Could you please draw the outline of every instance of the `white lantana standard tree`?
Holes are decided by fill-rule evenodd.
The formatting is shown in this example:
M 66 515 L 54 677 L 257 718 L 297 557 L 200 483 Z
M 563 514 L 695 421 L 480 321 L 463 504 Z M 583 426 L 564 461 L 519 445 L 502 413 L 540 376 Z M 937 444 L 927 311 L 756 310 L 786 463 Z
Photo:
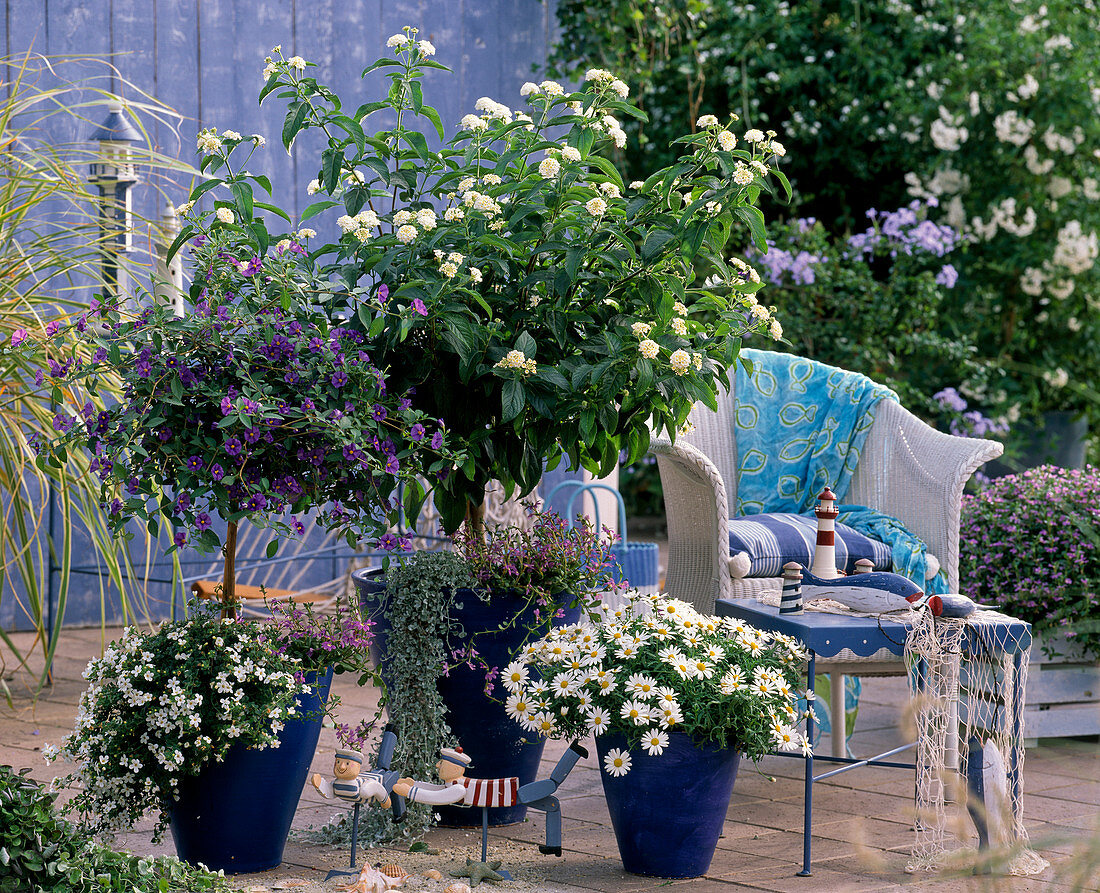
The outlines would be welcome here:
M 326 136 L 314 190 L 320 199 L 306 210 L 303 219 L 329 211 L 339 214 L 340 240 L 310 253 L 344 292 L 351 324 L 365 333 L 364 349 L 394 387 L 444 424 L 450 438 L 469 447 L 467 460 L 435 482 L 435 501 L 449 531 L 468 518 L 477 528 L 485 484 L 495 478 L 524 493 L 536 486 L 547 460 L 554 465 L 564 453 L 574 464 L 608 472 L 624 447 L 633 459 L 646 452 L 651 428 L 675 434 L 695 401 L 714 402 L 717 388 L 735 362 L 743 335 L 780 330 L 754 296 L 760 279 L 747 265 L 723 259 L 723 250 L 735 225 L 763 249 L 766 231 L 757 200 L 774 178 L 787 190 L 786 179 L 772 167 L 784 150 L 771 133 L 752 131 L 741 139 L 711 115 L 696 133 L 682 138 L 687 153 L 676 163 L 628 186 L 599 149 L 625 143 L 621 119 L 642 114 L 627 101 L 628 86 L 605 70 L 591 69 L 577 93 L 551 81 L 523 84 L 524 113 L 485 97 L 449 139 L 438 114 L 424 99 L 421 77 L 427 69 L 446 69 L 431 58 L 436 49 L 408 28 L 386 41 L 393 52 L 366 69 L 388 73 L 390 84 L 382 99 L 347 110 L 337 95 L 276 51 L 268 62 L 261 101 L 274 93 L 288 104 L 282 139 L 288 148 L 305 129 L 318 129 Z M 241 226 L 248 226 L 254 208 L 249 182 L 229 177 Z M 389 112 L 393 125 L 370 136 L 362 124 L 379 111 Z M 443 146 L 434 150 L 413 123 L 418 118 L 433 125 Z M 416 510 L 423 495 L 410 488 L 407 509 Z M 631 328 L 640 321 L 650 327 L 644 340 Z

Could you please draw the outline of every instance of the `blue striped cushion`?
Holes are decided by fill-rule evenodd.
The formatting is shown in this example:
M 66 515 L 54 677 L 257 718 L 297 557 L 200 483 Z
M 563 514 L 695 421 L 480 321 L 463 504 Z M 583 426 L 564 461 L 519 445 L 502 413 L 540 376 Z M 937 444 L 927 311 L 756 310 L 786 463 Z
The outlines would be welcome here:
M 731 519 L 729 523 L 730 555 L 746 552 L 752 561 L 747 577 L 781 577 L 784 563 L 794 561 L 806 567 L 811 565 L 816 542 L 817 522 L 816 517 L 787 513 L 765 513 Z M 891 550 L 888 545 L 872 539 L 845 525 L 836 523 L 835 549 L 837 568 L 852 574 L 859 559 L 866 558 L 873 562 L 874 570 L 892 570 Z

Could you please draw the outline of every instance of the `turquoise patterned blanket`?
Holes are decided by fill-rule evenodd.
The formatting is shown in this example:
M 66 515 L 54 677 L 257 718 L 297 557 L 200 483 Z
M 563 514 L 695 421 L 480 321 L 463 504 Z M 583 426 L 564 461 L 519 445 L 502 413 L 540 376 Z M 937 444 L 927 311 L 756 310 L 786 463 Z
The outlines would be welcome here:
M 925 579 L 925 546 L 896 519 L 862 506 L 844 505 L 844 498 L 874 418 L 874 408 L 882 398 L 898 400 L 896 393 L 861 374 L 784 353 L 742 348 L 741 355 L 753 365 L 751 374 L 739 363 L 736 378 L 736 436 L 739 464 L 737 515 L 749 515 L 767 512 L 811 513 L 819 494 L 827 485 L 837 496 L 841 522 L 892 547 L 894 569 L 933 593 L 947 592 L 946 578 L 942 570 L 931 582 Z

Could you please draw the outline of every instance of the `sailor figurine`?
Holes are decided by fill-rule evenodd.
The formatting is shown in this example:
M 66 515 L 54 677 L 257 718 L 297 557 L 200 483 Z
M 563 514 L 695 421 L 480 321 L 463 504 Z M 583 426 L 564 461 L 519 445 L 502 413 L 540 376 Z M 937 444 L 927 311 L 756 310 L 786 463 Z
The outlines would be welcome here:
M 362 771 L 363 756 L 361 752 L 350 750 L 336 750 L 334 758 L 333 773 L 335 777 L 331 782 L 316 772 L 311 778 L 311 783 L 325 799 L 337 798 L 353 803 L 364 803 L 373 798 L 384 808 L 391 806 L 383 772 Z

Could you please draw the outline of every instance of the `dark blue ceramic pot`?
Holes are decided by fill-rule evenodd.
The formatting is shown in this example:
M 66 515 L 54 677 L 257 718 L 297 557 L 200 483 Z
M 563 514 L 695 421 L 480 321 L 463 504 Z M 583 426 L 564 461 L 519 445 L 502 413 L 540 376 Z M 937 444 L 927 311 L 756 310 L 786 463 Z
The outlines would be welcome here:
M 670 732 L 668 745 L 660 756 L 651 756 L 638 747 L 631 751 L 631 767 L 625 776 L 613 777 L 604 769 L 604 759 L 611 748 L 627 749 L 626 737 L 615 735 L 598 736 L 596 740 L 602 783 L 624 870 L 639 875 L 667 878 L 688 878 L 702 876 L 708 869 L 721 833 L 741 757 L 736 750 L 697 745 L 683 732 Z
M 461 665 L 439 680 L 438 685 L 454 740 L 473 761 L 466 775 L 471 778 L 518 777 L 520 786 L 535 780 L 546 740 L 527 732 L 507 714 L 503 702 L 506 691 L 497 683 L 491 696 L 485 693 L 485 670 Z M 494 592 L 487 602 L 472 590 L 460 590 L 452 618 L 461 624 L 468 637 L 475 637 L 477 652 L 489 667 L 505 668 L 536 622 L 534 611 L 519 595 Z M 385 587 L 371 571 L 357 571 L 353 576 L 360 593 L 364 615 L 374 621 L 371 656 L 383 680 L 387 680 L 386 652 L 390 626 L 379 606 L 379 598 Z M 457 827 L 481 826 L 481 808 L 438 806 L 442 825 Z M 488 824 L 496 826 L 523 822 L 527 809 L 523 805 L 489 808 Z M 554 626 L 578 622 L 581 607 L 567 608 L 572 597 L 562 596 L 564 615 L 554 620 Z
M 321 712 L 327 700 L 333 673 L 331 669 L 317 681 L 312 692 L 296 699 L 303 718 L 288 720 L 279 735 L 280 747 L 260 749 L 237 745 L 230 749 L 224 761 L 204 765 L 197 775 L 182 779 L 179 798 L 170 810 L 170 828 L 180 860 L 233 874 L 250 873 L 276 868 L 282 861 L 285 844 L 316 748 L 323 718 Z

